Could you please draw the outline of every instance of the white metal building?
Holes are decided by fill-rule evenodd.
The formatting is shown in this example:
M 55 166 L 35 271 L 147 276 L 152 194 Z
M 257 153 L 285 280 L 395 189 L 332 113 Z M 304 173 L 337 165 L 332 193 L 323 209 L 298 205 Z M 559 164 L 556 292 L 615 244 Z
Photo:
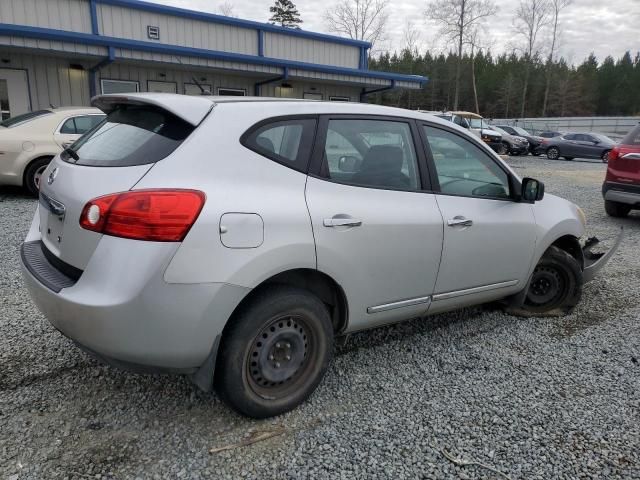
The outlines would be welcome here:
M 215 95 L 254 95 L 348 101 L 360 101 L 369 93 L 394 88 L 420 88 L 427 78 L 368 70 L 367 59 L 370 44 L 366 42 L 165 6 L 136 0 L 0 0 L 0 103 L 3 117 L 49 107 L 89 105 L 91 96 L 100 93 L 116 93 L 143 91 L 197 94 L 201 92 L 196 82 Z

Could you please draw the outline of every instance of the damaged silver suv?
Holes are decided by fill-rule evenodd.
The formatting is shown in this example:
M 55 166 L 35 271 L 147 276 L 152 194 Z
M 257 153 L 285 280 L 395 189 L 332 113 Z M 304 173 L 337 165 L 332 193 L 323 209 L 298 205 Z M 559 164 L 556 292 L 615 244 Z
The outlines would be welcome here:
M 542 182 L 520 177 L 480 140 L 454 124 L 427 114 L 372 105 L 222 97 L 191 97 L 161 94 L 98 96 L 93 103 L 107 114 L 106 119 L 51 162 L 42 177 L 39 206 L 21 252 L 24 276 L 33 299 L 54 326 L 88 352 L 112 364 L 144 371 L 169 371 L 187 374 L 204 390 L 214 388 L 235 409 L 254 418 L 276 415 L 298 406 L 319 384 L 332 356 L 334 337 L 363 329 L 501 299 L 510 308 L 536 315 L 571 309 L 580 299 L 582 287 L 605 263 L 616 247 L 603 256 L 582 251 L 585 216 L 575 204 L 545 193 Z

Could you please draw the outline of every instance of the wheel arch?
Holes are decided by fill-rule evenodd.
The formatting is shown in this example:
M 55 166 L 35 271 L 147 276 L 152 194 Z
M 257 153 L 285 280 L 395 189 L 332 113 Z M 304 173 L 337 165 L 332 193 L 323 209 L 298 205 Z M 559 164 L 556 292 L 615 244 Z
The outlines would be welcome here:
M 584 267 L 584 259 L 582 251 L 582 247 L 580 243 L 578 238 L 572 235 L 565 235 L 558 238 L 545 249 L 545 253 L 551 246 L 555 246 L 565 251 L 573 257 L 579 264 L 582 270 Z
M 52 161 L 56 154 L 54 153 L 49 154 L 45 153 L 39 153 L 26 162 L 25 163 L 22 169 L 21 175 L 22 181 L 22 186 L 26 188 L 26 178 L 27 172 L 34 162 L 43 159 L 47 159 L 50 161 Z

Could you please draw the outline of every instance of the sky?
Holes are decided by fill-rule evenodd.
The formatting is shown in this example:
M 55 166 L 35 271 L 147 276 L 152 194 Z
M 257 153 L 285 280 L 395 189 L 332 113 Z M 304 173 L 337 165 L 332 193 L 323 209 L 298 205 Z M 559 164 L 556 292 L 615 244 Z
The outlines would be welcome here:
M 572 4 L 564 10 L 560 19 L 562 32 L 558 52 L 573 64 L 580 64 L 592 51 L 601 62 L 608 54 L 619 59 L 627 49 L 633 53 L 640 51 L 640 0 L 573 0 Z M 420 49 L 435 52 L 447 51 L 454 47 L 441 39 L 437 26 L 426 21 L 427 0 L 390 1 L 387 10 L 387 40 L 380 46 L 391 51 L 402 49 L 405 45 L 405 32 L 409 23 L 418 33 Z M 519 0 L 494 0 L 499 12 L 486 20 L 483 42 L 494 53 L 510 52 L 518 43 L 518 36 L 514 30 L 513 21 Z M 270 15 L 268 9 L 272 2 L 257 0 L 147 0 L 152 2 L 205 12 L 220 13 L 223 4 L 232 5 L 233 15 L 245 19 L 266 22 Z M 323 19 L 324 12 L 339 0 L 294 0 L 304 22 L 302 29 L 330 34 Z

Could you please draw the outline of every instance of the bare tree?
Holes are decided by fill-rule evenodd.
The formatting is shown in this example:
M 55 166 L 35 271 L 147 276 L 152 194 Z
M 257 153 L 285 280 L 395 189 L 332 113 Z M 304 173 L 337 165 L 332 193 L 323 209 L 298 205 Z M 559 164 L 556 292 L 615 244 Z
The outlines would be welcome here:
M 550 0 L 551 21 L 553 25 L 552 29 L 550 50 L 547 62 L 546 81 L 544 97 L 543 101 L 542 114 L 543 118 L 546 114 L 553 66 L 554 56 L 555 54 L 559 31 L 559 18 L 562 11 L 572 3 L 572 0 Z
M 425 13 L 426 17 L 440 25 L 440 32 L 447 40 L 456 41 L 458 54 L 456 64 L 454 98 L 453 105 L 453 110 L 458 109 L 460 76 L 463 48 L 468 42 L 471 30 L 489 16 L 494 14 L 497 10 L 495 4 L 492 0 L 430 0 Z
M 387 18 L 386 9 L 390 0 L 340 0 L 337 4 L 326 10 L 324 17 L 325 23 L 330 31 L 347 36 L 354 39 L 367 41 L 372 44 L 372 50 L 377 42 L 383 40 L 385 32 Z
M 539 42 L 538 38 L 541 30 L 548 23 L 550 10 L 549 4 L 549 0 L 521 0 L 514 21 L 514 27 L 516 35 L 525 39 L 523 51 L 525 55 L 525 67 L 520 118 L 524 118 L 525 114 L 526 101 L 531 63 L 533 59 L 539 52 Z
M 407 19 L 403 32 L 404 42 L 404 49 L 410 52 L 415 55 L 419 55 L 419 45 L 421 41 L 421 35 L 419 30 L 415 28 L 413 22 L 409 19 Z
M 234 10 L 234 5 L 230 2 L 227 1 L 220 4 L 218 8 L 220 14 L 224 16 L 231 17 L 236 17 Z

